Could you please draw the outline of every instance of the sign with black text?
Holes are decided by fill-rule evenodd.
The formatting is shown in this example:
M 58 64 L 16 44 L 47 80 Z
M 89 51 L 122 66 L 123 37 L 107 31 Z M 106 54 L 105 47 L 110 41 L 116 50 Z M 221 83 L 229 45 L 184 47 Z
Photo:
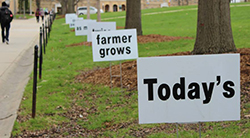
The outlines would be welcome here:
M 101 61 L 112 61 L 119 60 L 134 59 L 138 58 L 138 53 L 137 36 L 136 29 L 129 29 L 125 30 L 110 31 L 104 32 L 96 32 L 92 33 L 92 46 L 93 60 L 94 62 Z
M 68 24 L 72 23 L 73 19 L 77 19 L 78 18 L 76 14 L 74 13 L 69 13 L 65 15 L 65 20 L 67 25 Z
M 187 123 L 198 122 L 223 121 L 240 120 L 240 54 L 219 54 L 217 55 L 206 55 L 184 56 L 157 57 L 143 58 L 139 58 L 137 61 L 138 89 L 139 122 L 140 124 L 155 123 Z
M 112 31 L 116 30 L 116 22 L 95 22 L 97 23 L 92 23 L 87 26 L 89 27 L 88 30 L 87 41 L 90 42 L 92 41 L 92 33 L 95 32 L 99 32 Z
M 75 28 L 75 23 L 78 21 L 83 21 L 85 19 L 81 18 L 75 18 L 77 19 L 72 19 L 72 20 L 69 24 L 70 29 L 71 28 Z
M 78 36 L 83 36 L 88 34 L 88 24 L 90 24 L 96 22 L 96 20 L 86 19 L 80 21 L 79 20 L 75 22 L 75 35 Z

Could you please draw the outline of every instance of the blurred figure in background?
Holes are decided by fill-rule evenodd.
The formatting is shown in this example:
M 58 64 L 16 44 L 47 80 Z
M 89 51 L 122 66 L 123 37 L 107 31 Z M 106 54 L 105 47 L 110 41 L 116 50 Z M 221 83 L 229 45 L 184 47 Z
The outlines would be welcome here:
M 40 9 L 40 15 L 43 22 L 44 20 L 44 14 L 45 16 L 43 8 Z
M 39 23 L 40 11 L 38 8 L 35 13 L 36 18 L 37 22 L 38 23 Z

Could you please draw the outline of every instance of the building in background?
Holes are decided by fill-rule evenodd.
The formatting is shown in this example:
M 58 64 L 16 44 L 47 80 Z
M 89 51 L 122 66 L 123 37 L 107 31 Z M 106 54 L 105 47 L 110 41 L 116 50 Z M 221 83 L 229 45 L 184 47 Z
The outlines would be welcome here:
M 198 0 L 141 0 L 141 8 L 144 9 L 156 8 L 165 7 L 179 6 L 190 5 L 196 5 L 198 4 Z M 100 6 L 104 12 L 114 12 L 125 11 L 126 9 L 126 0 L 100 0 Z M 62 8 L 60 3 L 59 0 L 41 0 L 41 8 L 46 9 L 49 11 L 53 9 L 56 13 L 60 13 Z M 1 1 L 6 1 L 7 4 L 8 2 L 10 6 L 10 10 L 12 10 L 12 12 L 18 11 L 18 0 L 3 0 Z M 75 9 L 77 9 L 77 7 L 86 6 L 87 4 L 87 0 L 82 0 L 76 5 Z M 32 12 L 35 12 L 37 7 L 36 6 L 35 0 L 29 0 L 27 1 L 32 1 L 31 8 Z M 95 0 L 90 0 L 90 5 L 94 7 L 97 7 L 97 1 Z M 231 0 L 231 3 L 244 2 L 250 1 L 248 0 Z

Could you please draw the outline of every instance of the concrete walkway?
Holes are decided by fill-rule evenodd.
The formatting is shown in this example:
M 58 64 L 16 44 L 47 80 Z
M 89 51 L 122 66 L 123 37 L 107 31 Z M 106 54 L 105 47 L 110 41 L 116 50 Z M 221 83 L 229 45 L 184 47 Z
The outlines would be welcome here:
M 16 118 L 18 109 L 23 95 L 24 89 L 29 79 L 29 76 L 32 71 L 33 65 L 33 50 L 34 45 L 39 44 L 39 35 L 41 23 L 36 22 L 35 18 L 25 20 L 13 20 L 11 24 L 10 35 L 9 39 L 10 39 L 9 45 L 5 44 L 0 41 L 0 138 L 7 138 L 11 136 L 11 132 Z

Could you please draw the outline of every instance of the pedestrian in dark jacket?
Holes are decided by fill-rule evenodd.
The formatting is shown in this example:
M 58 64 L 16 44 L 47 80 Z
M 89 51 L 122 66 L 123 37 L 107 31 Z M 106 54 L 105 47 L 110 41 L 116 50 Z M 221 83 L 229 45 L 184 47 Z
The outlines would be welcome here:
M 2 41 L 3 43 L 6 42 L 6 44 L 9 44 L 9 34 L 10 24 L 13 19 L 13 15 L 11 11 L 8 9 L 8 5 L 4 2 L 2 2 L 2 7 L 0 9 L 0 19 L 2 34 Z
M 37 19 L 37 23 L 39 23 L 40 11 L 38 8 L 35 13 L 36 19 Z

